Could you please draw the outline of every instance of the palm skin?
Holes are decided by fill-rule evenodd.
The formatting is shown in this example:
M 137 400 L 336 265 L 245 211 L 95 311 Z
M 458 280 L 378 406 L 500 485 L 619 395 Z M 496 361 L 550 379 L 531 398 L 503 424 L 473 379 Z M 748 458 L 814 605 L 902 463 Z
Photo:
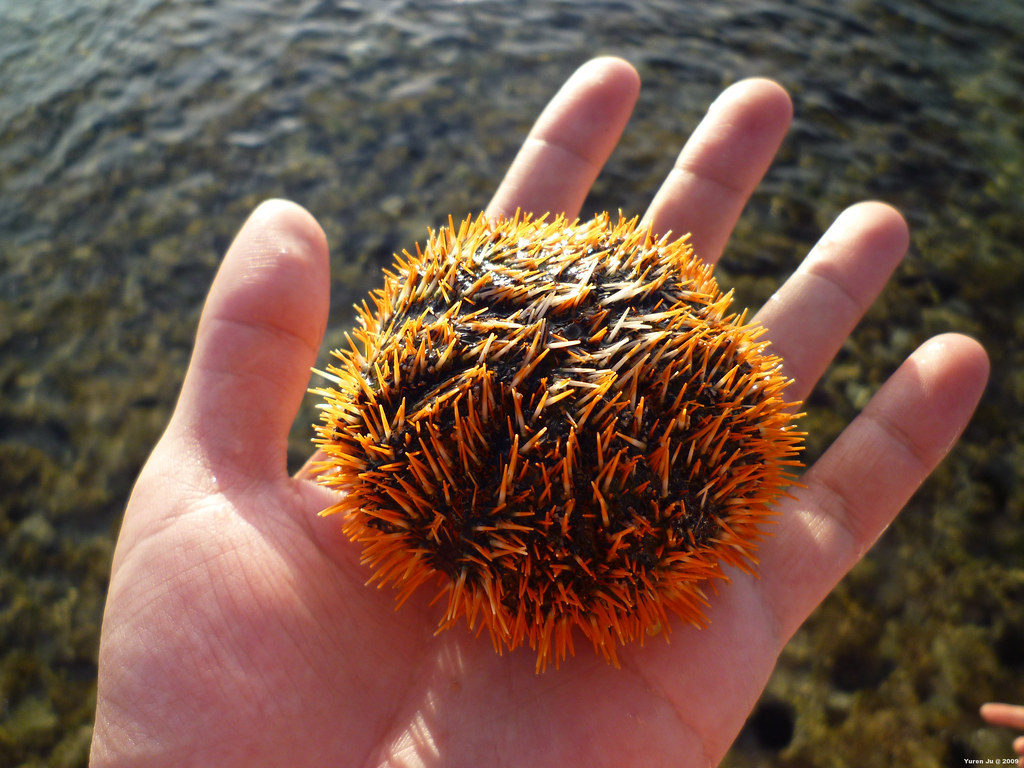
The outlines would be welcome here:
M 357 549 L 340 535 L 337 520 L 316 516 L 332 499 L 303 472 L 289 478 L 285 468 L 286 439 L 320 345 L 328 310 L 328 256 L 323 234 L 308 213 L 287 202 L 262 205 L 239 232 L 211 289 L 178 408 L 137 483 L 118 542 L 102 633 L 97 715 L 91 765 L 334 766 L 408 765 L 657 766 L 714 765 L 721 759 L 756 701 L 786 640 L 849 568 L 858 560 L 957 438 L 981 394 L 988 363 L 978 344 L 955 334 L 933 339 L 913 354 L 815 466 L 809 468 L 760 551 L 759 578 L 734 571 L 713 597 L 708 629 L 674 626 L 669 644 L 659 638 L 620 650 L 621 669 L 612 668 L 583 644 L 559 669 L 536 675 L 530 648 L 498 656 L 488 640 L 459 627 L 434 636 L 439 609 L 423 589 L 396 613 L 392 591 L 367 588 Z M 758 316 L 794 382 L 787 395 L 803 399 L 901 257 L 908 243 L 905 225 L 895 210 L 867 202 L 845 212 Z M 751 79 L 726 90 L 688 143 L 645 217 L 656 231 L 692 232 L 697 253 L 716 261 L 743 205 L 768 165 L 792 117 L 789 98 L 775 83 Z M 599 59 L 582 66 L 545 109 L 487 210 L 493 216 L 523 210 L 575 214 L 628 119 L 639 88 L 635 71 L 621 60 Z

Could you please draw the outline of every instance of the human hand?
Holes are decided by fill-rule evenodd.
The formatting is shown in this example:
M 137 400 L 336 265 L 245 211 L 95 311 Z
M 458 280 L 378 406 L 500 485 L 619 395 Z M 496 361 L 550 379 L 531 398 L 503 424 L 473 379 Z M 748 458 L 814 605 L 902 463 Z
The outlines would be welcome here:
M 1019 730 L 1024 731 L 1024 706 L 1018 706 L 1000 703 L 986 703 L 981 706 L 980 713 L 983 719 L 992 725 L 1005 726 Z M 1024 767 L 1024 735 L 1015 738 L 1012 745 L 1015 752 L 1019 755 L 1018 764 Z
M 544 674 L 534 674 L 535 653 L 526 647 L 499 657 L 488 640 L 458 627 L 435 636 L 438 607 L 422 589 L 396 613 L 392 592 L 367 588 L 357 549 L 340 534 L 338 520 L 316 516 L 334 500 L 305 473 L 286 475 L 286 435 L 306 389 L 328 312 L 327 248 L 313 218 L 294 205 L 275 201 L 261 206 L 240 230 L 211 288 L 178 407 L 135 486 L 117 546 L 103 627 L 93 765 L 176 765 L 713 765 L 722 758 L 760 694 L 783 646 L 802 621 L 866 550 L 952 445 L 976 404 L 987 374 L 987 359 L 977 343 L 953 334 L 930 340 L 913 354 L 802 479 L 804 487 L 780 505 L 780 520 L 759 550 L 759 579 L 734 570 L 710 601 L 708 629 L 674 626 L 670 644 L 657 640 L 619 650 L 620 670 L 585 651 Z M 803 399 L 903 254 L 907 228 L 896 211 L 866 202 L 842 214 L 796 272 L 757 314 L 793 382 L 786 397 Z M 774 83 L 755 79 L 732 86 L 716 101 L 651 204 L 645 219 L 657 231 L 692 232 L 696 252 L 709 262 L 717 260 L 740 211 L 775 153 L 792 115 L 788 96 Z M 601 59 L 583 66 L 558 93 L 538 121 L 488 208 L 488 215 L 552 211 L 574 216 L 621 133 L 638 93 L 637 73 L 620 60 Z

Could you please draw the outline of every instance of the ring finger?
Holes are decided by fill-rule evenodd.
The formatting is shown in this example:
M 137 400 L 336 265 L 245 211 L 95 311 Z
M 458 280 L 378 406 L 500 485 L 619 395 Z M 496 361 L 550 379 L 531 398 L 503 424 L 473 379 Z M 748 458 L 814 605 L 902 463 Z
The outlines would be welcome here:
M 789 399 L 803 400 L 861 317 L 879 293 L 907 249 L 909 236 L 905 222 L 897 211 L 882 203 L 868 202 L 853 206 L 839 216 L 797 270 L 757 313 L 753 321 L 767 328 L 772 352 L 782 358 L 784 375 L 795 380 L 785 394 Z

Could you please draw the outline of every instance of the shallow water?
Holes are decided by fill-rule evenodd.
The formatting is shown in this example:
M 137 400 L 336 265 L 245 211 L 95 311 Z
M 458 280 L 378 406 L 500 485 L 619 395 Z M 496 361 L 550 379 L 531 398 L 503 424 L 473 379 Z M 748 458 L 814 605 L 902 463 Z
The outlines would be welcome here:
M 993 384 L 965 440 L 872 553 L 791 643 L 752 723 L 729 758 L 736 764 L 829 765 L 842 763 L 931 765 L 1008 754 L 1007 738 L 979 727 L 974 706 L 987 698 L 1024 698 L 1024 505 L 1021 498 L 1021 280 L 1024 269 L 1024 4 L 1004 2 L 679 2 L 315 1 L 7 0 L 0 9 L 0 551 L 0 764 L 83 764 L 91 725 L 95 648 L 110 553 L 127 494 L 177 395 L 202 301 L 221 254 L 250 208 L 269 195 L 295 198 L 322 220 L 333 251 L 331 344 L 351 321 L 351 304 L 375 283 L 380 266 L 439 222 L 482 208 L 540 107 L 575 67 L 596 53 L 620 54 L 638 66 L 645 86 L 636 115 L 586 207 L 640 212 L 709 102 L 726 85 L 749 74 L 775 77 L 792 92 L 796 107 L 795 126 L 726 253 L 724 278 L 747 304 L 764 300 L 841 208 L 874 196 L 900 206 L 914 227 L 913 252 L 810 401 L 811 455 L 821 450 L 907 353 L 933 333 L 957 329 L 981 337 L 994 357 Z M 292 464 L 307 454 L 313 413 L 307 405 L 292 431 Z

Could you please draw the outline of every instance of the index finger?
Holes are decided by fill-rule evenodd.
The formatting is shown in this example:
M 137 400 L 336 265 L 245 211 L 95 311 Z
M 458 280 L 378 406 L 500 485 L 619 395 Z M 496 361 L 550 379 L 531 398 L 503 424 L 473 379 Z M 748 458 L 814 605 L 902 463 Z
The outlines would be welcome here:
M 607 57 L 591 60 L 579 68 L 554 96 L 535 123 L 486 210 L 488 217 L 511 216 L 519 209 L 538 215 L 563 213 L 571 219 L 577 215 L 590 188 L 617 142 L 629 118 L 639 92 L 639 77 L 631 65 L 620 59 Z

